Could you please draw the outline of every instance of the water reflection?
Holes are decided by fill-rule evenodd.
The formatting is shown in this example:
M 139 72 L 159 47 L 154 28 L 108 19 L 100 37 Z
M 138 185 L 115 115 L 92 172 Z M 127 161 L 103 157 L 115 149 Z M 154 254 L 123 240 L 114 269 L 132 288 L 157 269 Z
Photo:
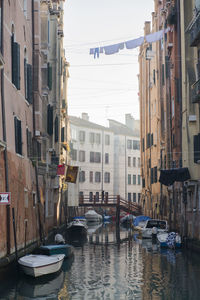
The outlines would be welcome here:
M 199 299 L 200 273 L 200 259 L 199 255 L 181 250 L 160 249 L 157 244 L 151 242 L 151 240 L 143 240 L 138 238 L 131 229 L 127 229 L 121 228 L 117 231 L 114 224 L 101 224 L 102 226 L 92 228 L 86 240 L 74 240 L 74 257 L 65 260 L 61 272 L 48 277 L 34 279 L 26 276 L 21 272 L 16 272 L 16 266 L 9 272 L 0 277 L 0 299 L 28 299 L 91 300 L 115 300 L 122 299 L 131 300 L 135 299 L 146 300 L 195 300 Z

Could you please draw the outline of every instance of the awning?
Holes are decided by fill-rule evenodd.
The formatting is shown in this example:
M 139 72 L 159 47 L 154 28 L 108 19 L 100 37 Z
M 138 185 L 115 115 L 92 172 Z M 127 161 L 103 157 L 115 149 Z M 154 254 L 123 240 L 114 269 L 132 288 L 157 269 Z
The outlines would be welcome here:
M 190 179 L 190 174 L 188 168 L 175 168 L 177 169 L 161 170 L 160 171 L 160 175 L 159 182 L 160 182 L 165 185 L 168 186 L 172 185 L 175 181 L 179 182 L 183 182 L 189 179 Z

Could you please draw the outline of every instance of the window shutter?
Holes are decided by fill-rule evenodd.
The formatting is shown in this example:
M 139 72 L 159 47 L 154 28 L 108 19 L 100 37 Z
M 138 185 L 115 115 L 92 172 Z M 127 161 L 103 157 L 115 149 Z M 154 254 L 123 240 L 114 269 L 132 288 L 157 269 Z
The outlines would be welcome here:
M 24 83 L 25 95 L 25 99 L 28 100 L 28 87 L 27 76 L 28 78 L 27 73 L 27 63 L 25 58 L 24 61 Z
M 66 128 L 62 127 L 61 130 L 61 142 L 64 142 L 64 132 L 65 134 L 64 129 Z
M 12 82 L 16 87 L 19 91 L 20 89 L 20 45 L 18 43 L 14 42 L 12 44 Z
M 48 66 L 48 86 L 51 91 L 52 88 L 52 67 L 49 62 L 47 66 Z
M 15 149 L 16 153 L 18 153 L 18 149 L 17 138 L 17 119 L 18 118 L 14 117 L 14 121 L 15 135 Z
M 199 162 L 197 161 L 200 160 L 200 134 L 196 135 L 194 137 L 194 163 L 195 163 Z
M 55 122 L 55 142 L 58 142 L 58 118 L 56 115 Z
M 47 131 L 49 135 L 52 135 L 53 133 L 53 107 L 50 105 L 48 105 L 47 110 Z
M 28 92 L 27 90 L 28 94 L 28 101 L 31 105 L 32 103 L 32 67 L 29 63 L 27 66 L 27 78 Z
M 22 155 L 22 138 L 21 125 L 21 121 L 17 119 L 17 153 Z

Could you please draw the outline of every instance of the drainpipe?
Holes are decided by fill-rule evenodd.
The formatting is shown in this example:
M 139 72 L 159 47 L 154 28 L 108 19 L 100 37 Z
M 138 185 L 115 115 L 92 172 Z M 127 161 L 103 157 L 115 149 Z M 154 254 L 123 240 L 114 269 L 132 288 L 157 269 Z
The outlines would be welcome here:
M 5 176 L 5 186 L 6 192 L 9 192 L 9 185 L 8 166 L 7 146 L 6 126 L 5 104 L 4 82 L 4 69 L 2 69 L 1 72 L 1 95 L 2 115 L 2 122 L 3 136 L 3 140 L 5 143 L 6 144 L 4 152 Z M 9 256 L 10 252 L 10 205 L 7 205 L 6 208 L 7 236 L 7 253 Z M 1 49 L 2 57 L 4 53 L 3 42 L 4 35 L 2 29 L 1 36 L 1 41 L 2 41 L 1 45 Z M 1 1 L 2 7 L 2 14 L 1 25 L 3 24 L 4 8 L 4 3 L 5 2 Z M 2 28 L 4 28 L 3 25 Z
M 34 24 L 35 26 L 34 11 L 34 0 L 32 0 L 32 59 L 33 73 L 32 82 L 33 92 L 32 90 L 33 96 L 33 102 L 32 106 L 33 116 L 33 144 L 34 156 L 35 154 L 38 158 L 37 151 L 38 151 L 36 146 L 37 146 L 35 133 L 36 129 L 35 123 L 35 90 L 34 86 L 35 82 L 34 83 L 35 61 L 35 40 L 34 42 L 35 35 Z M 38 176 L 37 163 L 36 161 L 34 166 L 35 170 L 36 188 L 37 197 L 38 201 L 37 208 L 38 206 L 38 216 L 39 228 L 40 242 L 43 242 L 44 234 L 43 225 L 41 221 L 41 216 L 40 211 L 41 201 L 39 187 Z

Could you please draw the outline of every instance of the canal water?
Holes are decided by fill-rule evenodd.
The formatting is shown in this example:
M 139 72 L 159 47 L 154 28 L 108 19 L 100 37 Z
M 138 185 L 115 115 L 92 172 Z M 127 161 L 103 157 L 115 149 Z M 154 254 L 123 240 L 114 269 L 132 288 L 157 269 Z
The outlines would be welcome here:
M 25 275 L 14 266 L 10 269 L 0 275 L 0 299 L 26 299 L 36 299 L 40 300 L 45 299 L 52 300 L 56 299 L 77 300 L 131 300 L 136 299 L 151 300 L 199 300 L 200 278 L 200 255 L 183 250 L 176 251 L 172 250 L 160 250 L 158 246 L 149 240 L 144 240 L 138 239 L 137 235 L 129 229 L 121 227 L 117 232 L 114 224 L 89 226 L 87 239 L 83 240 L 76 240 L 72 242 L 74 246 L 74 257 L 65 260 L 62 269 L 59 273 L 46 277 L 34 279 Z

